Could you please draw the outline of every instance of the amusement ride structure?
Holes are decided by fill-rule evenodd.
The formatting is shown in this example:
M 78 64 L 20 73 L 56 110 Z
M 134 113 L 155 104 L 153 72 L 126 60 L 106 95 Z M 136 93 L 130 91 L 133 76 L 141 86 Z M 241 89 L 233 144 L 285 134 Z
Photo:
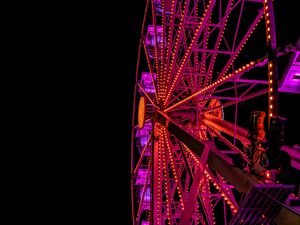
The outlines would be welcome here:
M 136 72 L 132 123 L 131 166 L 132 216 L 134 225 L 143 225 L 176 224 L 180 225 L 199 224 L 232 224 L 286 224 L 293 225 L 300 224 L 300 208 L 289 203 L 299 200 L 299 183 L 300 152 L 298 147 L 283 150 L 285 119 L 278 115 L 278 91 L 300 93 L 300 42 L 280 50 L 276 44 L 276 32 L 274 10 L 272 0 L 147 0 L 140 40 Z M 289 63 L 280 80 L 278 70 L 278 58 L 282 56 L 289 56 Z M 283 171 L 288 171 L 286 176 L 282 176 Z

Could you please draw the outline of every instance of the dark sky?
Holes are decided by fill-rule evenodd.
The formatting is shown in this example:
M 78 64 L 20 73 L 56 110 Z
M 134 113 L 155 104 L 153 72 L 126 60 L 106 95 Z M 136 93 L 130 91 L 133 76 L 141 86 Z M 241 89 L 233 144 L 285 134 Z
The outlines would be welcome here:
M 117 16 L 119 21 L 116 25 L 116 27 L 120 27 L 120 33 L 115 31 L 112 33 L 116 33 L 120 35 L 120 41 L 119 45 L 122 57 L 118 56 L 118 59 L 122 61 L 121 64 L 123 68 L 121 70 L 123 76 L 120 82 L 122 92 L 123 92 L 121 102 L 124 97 L 125 109 L 122 109 L 123 116 L 119 119 L 125 120 L 121 124 L 127 128 L 123 129 L 128 133 L 121 133 L 123 143 L 121 149 L 117 150 L 122 152 L 117 156 L 122 158 L 116 161 L 120 163 L 121 174 L 120 175 L 120 186 L 123 189 L 119 191 L 120 198 L 122 194 L 124 199 L 119 205 L 118 210 L 123 210 L 124 222 L 121 224 L 131 224 L 130 203 L 130 177 L 129 173 L 130 165 L 130 133 L 132 106 L 135 70 L 138 46 L 145 4 L 146 0 L 131 0 L 126 3 L 121 13 L 122 16 Z M 299 12 L 297 12 L 297 7 L 294 0 L 277 0 L 275 4 L 276 10 L 276 25 L 278 46 L 282 46 L 290 43 L 294 43 L 300 35 L 299 22 Z M 298 133 L 299 119 L 300 112 L 295 109 L 296 103 L 300 104 L 300 96 L 294 94 L 280 93 L 280 115 L 288 118 L 287 139 L 288 144 L 292 144 L 299 143 Z M 295 24 L 297 20 L 299 24 Z M 116 71 L 120 71 L 119 67 Z

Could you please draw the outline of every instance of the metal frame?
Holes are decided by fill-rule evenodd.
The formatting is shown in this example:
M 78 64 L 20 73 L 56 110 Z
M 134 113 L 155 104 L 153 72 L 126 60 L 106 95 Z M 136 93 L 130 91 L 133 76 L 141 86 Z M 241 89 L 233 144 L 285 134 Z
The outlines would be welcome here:
M 233 193 L 233 189 L 246 194 L 256 183 L 267 183 L 262 179 L 257 179 L 234 165 L 231 155 L 238 154 L 248 163 L 248 155 L 240 149 L 240 145 L 248 146 L 251 142 L 248 138 L 248 130 L 238 126 L 239 104 L 260 96 L 269 93 L 269 107 L 269 114 L 278 112 L 276 77 L 277 70 L 274 51 L 276 47 L 274 15 L 271 0 L 148 0 L 146 8 L 141 36 L 137 66 L 135 96 L 133 109 L 132 154 L 132 210 L 133 224 L 216 224 L 216 219 L 214 215 L 216 211 L 223 213 L 223 224 L 229 224 L 229 220 L 235 218 L 242 202 L 237 201 L 237 195 Z M 135 142 L 141 138 L 134 124 L 135 119 L 136 99 L 143 95 L 148 101 L 148 112 L 146 116 L 151 122 L 154 131 L 148 137 L 148 141 L 141 153 L 136 154 Z M 266 41 L 256 43 L 269 49 L 261 57 L 238 61 L 249 38 L 254 38 L 265 31 Z M 140 56 L 144 54 L 153 86 L 154 94 L 147 91 L 140 79 Z M 233 122 L 211 116 L 210 113 L 218 110 L 230 111 L 230 106 L 235 106 Z M 153 40 L 146 42 L 149 33 L 145 29 L 147 15 L 151 16 Z M 148 171 L 144 184 L 136 183 L 139 168 Z M 143 207 L 146 190 L 151 187 L 151 208 Z M 223 142 L 230 149 L 218 149 L 213 142 L 212 136 Z M 211 99 L 220 99 L 220 106 L 207 107 Z M 243 10 L 251 11 L 251 15 L 246 17 Z M 259 24 L 264 21 L 266 25 L 260 28 Z M 149 48 L 155 51 L 150 55 Z M 151 155 L 144 154 L 151 150 Z M 268 67 L 268 73 L 263 71 Z M 217 209 L 223 207 L 222 211 Z M 159 41 L 158 36 L 162 37 Z

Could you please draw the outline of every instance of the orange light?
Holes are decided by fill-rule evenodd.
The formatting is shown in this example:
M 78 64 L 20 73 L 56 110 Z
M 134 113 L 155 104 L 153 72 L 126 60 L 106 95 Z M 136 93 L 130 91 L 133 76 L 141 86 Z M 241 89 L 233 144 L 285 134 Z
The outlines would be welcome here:
M 145 123 L 145 98 L 142 96 L 140 99 L 139 103 L 138 112 L 138 126 L 139 128 L 143 128 Z

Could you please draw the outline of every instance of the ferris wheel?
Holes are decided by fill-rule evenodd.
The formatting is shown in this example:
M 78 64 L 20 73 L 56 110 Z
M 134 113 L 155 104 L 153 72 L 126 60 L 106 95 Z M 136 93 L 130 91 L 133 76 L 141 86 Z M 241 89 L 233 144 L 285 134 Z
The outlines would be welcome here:
M 276 56 L 276 33 L 272 0 L 147 0 L 141 35 L 136 71 L 136 82 L 134 94 L 131 152 L 131 172 L 132 212 L 133 224 L 140 225 L 157 224 L 271 224 L 273 220 L 282 225 L 279 214 L 290 215 L 292 219 L 290 224 L 298 224 L 298 213 L 287 210 L 283 212 L 282 205 L 293 190 L 291 186 L 278 184 L 272 177 L 271 172 L 266 168 L 271 168 L 272 164 L 269 159 L 276 155 L 268 143 L 264 130 L 272 127 L 272 123 L 278 119 L 278 80 Z

